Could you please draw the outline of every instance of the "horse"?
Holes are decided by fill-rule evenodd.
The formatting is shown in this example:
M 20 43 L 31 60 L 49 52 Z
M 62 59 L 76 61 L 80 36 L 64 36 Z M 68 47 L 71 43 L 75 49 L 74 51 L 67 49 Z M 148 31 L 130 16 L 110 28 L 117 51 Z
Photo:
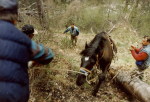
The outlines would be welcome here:
M 105 81 L 106 77 L 106 75 L 110 66 L 111 62 L 112 61 L 115 54 L 116 52 L 117 54 L 117 49 L 115 44 L 114 42 L 106 32 L 102 32 L 95 35 L 95 36 L 93 40 L 88 44 L 86 42 L 85 47 L 85 49 L 80 52 L 80 55 L 82 55 L 81 59 L 80 72 L 83 74 L 78 74 L 76 82 L 77 85 L 79 86 L 83 85 L 86 81 L 86 77 L 91 73 L 91 69 L 92 70 L 94 65 L 98 64 L 97 67 L 102 70 L 102 73 L 98 75 L 98 81 L 95 86 L 93 92 L 92 90 L 92 95 L 95 96 L 96 96 L 97 93 L 101 84 Z

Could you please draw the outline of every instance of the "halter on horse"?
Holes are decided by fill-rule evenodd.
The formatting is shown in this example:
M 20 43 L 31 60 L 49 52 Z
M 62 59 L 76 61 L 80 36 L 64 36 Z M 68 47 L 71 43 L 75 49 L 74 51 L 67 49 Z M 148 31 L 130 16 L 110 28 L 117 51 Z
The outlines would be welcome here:
M 105 81 L 106 74 L 110 66 L 112 60 L 114 56 L 114 52 L 117 52 L 117 49 L 113 41 L 106 33 L 107 32 L 102 32 L 98 34 L 94 37 L 94 38 L 90 43 L 85 45 L 85 49 L 80 53 L 82 55 L 81 62 L 81 66 L 80 71 L 84 74 L 79 74 L 77 79 L 76 82 L 77 85 L 80 86 L 85 83 L 86 79 L 86 75 L 87 76 L 91 73 L 91 69 L 92 70 L 94 65 L 98 63 L 98 69 L 101 69 L 102 71 L 102 73 L 97 77 L 99 78 L 98 82 L 94 88 L 93 93 L 91 93 L 95 96 L 98 91 L 101 84 L 101 83 Z

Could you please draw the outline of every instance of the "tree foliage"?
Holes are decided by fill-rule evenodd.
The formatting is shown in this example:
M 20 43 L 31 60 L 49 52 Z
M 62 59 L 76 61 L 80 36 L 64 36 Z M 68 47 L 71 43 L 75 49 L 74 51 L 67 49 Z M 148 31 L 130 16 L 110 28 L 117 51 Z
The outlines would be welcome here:
M 138 31 L 140 35 L 150 35 L 149 33 L 150 31 L 150 8 L 149 10 L 150 6 L 150 1 L 148 0 L 136 0 L 133 2 L 129 1 L 132 3 L 128 4 L 128 9 L 130 5 L 131 7 L 132 5 L 133 9 L 129 18 L 130 23 L 132 24 L 134 28 Z
M 105 30 L 107 31 L 113 25 L 117 22 L 122 19 L 125 19 L 130 22 L 133 26 L 139 33 L 144 35 L 148 35 L 150 31 L 150 25 L 149 27 L 150 21 L 150 1 L 148 0 L 97 0 L 34 0 L 30 1 L 24 0 L 20 0 L 20 5 L 22 8 L 31 9 L 27 11 L 29 12 L 32 8 L 39 15 L 38 17 L 40 24 L 46 28 L 59 29 L 64 29 L 65 26 L 69 26 L 71 23 L 75 23 L 80 29 L 87 32 L 92 30 L 96 32 L 98 31 Z

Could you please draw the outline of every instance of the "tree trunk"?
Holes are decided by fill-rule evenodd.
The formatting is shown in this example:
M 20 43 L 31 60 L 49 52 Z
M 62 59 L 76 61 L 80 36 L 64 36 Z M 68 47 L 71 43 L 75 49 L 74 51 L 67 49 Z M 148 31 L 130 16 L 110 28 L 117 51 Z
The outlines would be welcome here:
M 47 16 L 45 12 L 44 7 L 43 0 L 36 0 L 37 2 L 38 13 L 39 17 L 40 23 L 42 27 L 47 29 L 48 31 L 49 27 L 49 22 L 48 24 L 49 20 L 48 22 L 46 18 Z
M 41 0 L 37 0 L 37 2 L 38 14 L 40 19 L 40 23 L 43 24 L 44 15 L 42 5 L 42 1 Z
M 136 0 L 136 4 L 135 8 L 139 8 L 138 7 L 140 0 Z
M 135 98 L 141 102 L 150 102 L 150 85 L 147 84 L 142 81 L 137 77 L 132 77 L 131 73 L 130 73 L 126 71 L 119 71 L 118 73 L 118 70 L 111 69 L 110 72 L 110 74 L 115 78 L 113 79 L 117 79 L 115 80 L 120 83 L 123 87 L 124 88 L 131 94 L 132 94 L 134 98 Z

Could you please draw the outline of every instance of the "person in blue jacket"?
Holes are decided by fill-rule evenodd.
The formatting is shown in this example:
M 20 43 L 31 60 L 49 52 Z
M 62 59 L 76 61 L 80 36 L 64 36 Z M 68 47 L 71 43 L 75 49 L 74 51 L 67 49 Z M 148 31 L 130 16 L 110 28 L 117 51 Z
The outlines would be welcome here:
M 15 27 L 16 21 L 17 21 L 18 9 L 18 4 L 16 0 L 0 0 L 0 102 L 28 102 L 29 98 L 29 85 L 28 66 L 28 61 L 33 60 L 43 64 L 47 64 L 53 59 L 54 55 L 51 49 L 50 48 L 46 48 L 42 45 L 37 44 L 28 37 L 21 31 Z
M 71 36 L 71 40 L 73 46 L 74 44 L 76 47 L 77 40 L 78 34 L 79 36 L 79 31 L 78 27 L 77 27 L 73 24 L 67 28 L 64 32 L 63 34 L 68 33 L 66 32 L 70 31 Z

